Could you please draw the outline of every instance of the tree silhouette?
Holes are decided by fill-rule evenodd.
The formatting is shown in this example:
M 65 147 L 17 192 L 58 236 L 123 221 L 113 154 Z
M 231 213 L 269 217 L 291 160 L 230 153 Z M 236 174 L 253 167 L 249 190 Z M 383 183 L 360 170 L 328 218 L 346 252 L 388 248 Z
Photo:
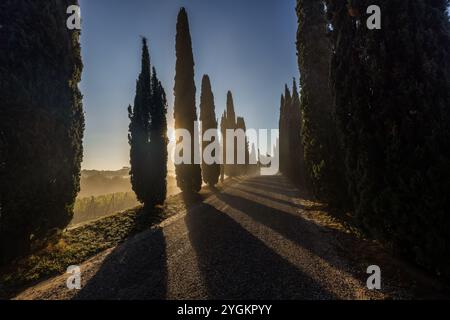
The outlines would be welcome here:
M 245 137 L 245 141 L 244 148 L 245 146 L 244 155 L 245 163 L 243 164 L 237 164 L 237 171 L 238 175 L 244 175 L 248 173 L 249 167 L 249 162 L 250 158 L 249 153 L 249 143 L 247 137 Z M 245 119 L 242 117 L 237 117 L 236 126 L 236 128 L 241 130 L 246 133 L 246 126 Z M 238 151 L 238 146 L 236 146 L 236 151 Z
M 215 111 L 214 96 L 212 92 L 210 80 L 208 75 L 204 75 L 202 81 L 202 86 L 200 108 L 200 119 L 202 123 L 202 137 L 206 131 L 210 129 L 218 130 L 217 125 L 217 121 Z M 204 182 L 211 186 L 215 186 L 218 182 L 220 173 L 220 164 L 206 164 L 203 160 L 202 167 L 202 173 Z M 211 141 L 203 141 L 202 148 L 202 153 L 209 144 L 215 142 L 215 140 Z M 213 158 L 217 155 L 213 154 Z
M 334 206 L 344 206 L 348 201 L 346 190 L 345 173 L 340 144 L 338 139 L 335 113 L 329 79 L 331 45 L 327 33 L 327 22 L 325 9 L 323 1 L 305 0 L 298 0 L 297 9 L 298 21 L 297 46 L 299 67 L 301 76 L 300 83 L 301 87 L 302 139 L 304 150 L 304 156 L 307 172 L 307 181 L 310 188 L 317 197 L 328 202 Z
M 149 189 L 151 174 L 151 167 L 148 162 L 150 155 L 150 124 L 151 118 L 150 111 L 152 103 L 151 86 L 151 72 L 149 51 L 147 44 L 147 40 L 143 37 L 142 44 L 141 71 L 136 86 L 136 93 L 133 107 L 129 106 L 128 110 L 130 122 L 129 129 L 130 159 L 130 176 L 133 190 L 136 194 L 137 198 L 141 203 L 150 204 L 152 196 Z
M 279 138 L 278 142 L 279 144 L 280 162 L 280 166 L 279 171 L 284 174 L 286 174 L 287 165 L 287 161 L 289 161 L 289 157 L 287 145 L 288 134 L 287 129 L 288 128 L 287 123 L 287 114 L 285 108 L 286 105 L 285 102 L 284 94 L 281 95 L 280 106 L 279 131 Z
M 348 184 L 356 215 L 367 230 L 398 248 L 422 265 L 446 275 L 450 276 L 450 218 L 450 200 L 448 196 L 450 184 L 450 95 L 450 28 L 447 13 L 447 1 L 399 1 L 385 0 L 352 2 L 352 12 L 360 12 L 362 16 L 350 16 L 346 0 L 328 1 L 329 16 L 333 31 L 332 86 L 335 99 L 340 138 L 343 142 Z M 382 30 L 369 30 L 366 26 L 366 7 L 373 4 L 380 6 L 382 13 Z
M 174 109 L 175 129 L 185 129 L 191 134 L 191 160 L 190 164 L 183 163 L 175 166 L 176 170 L 177 184 L 181 191 L 191 193 L 200 191 L 202 183 L 201 169 L 199 164 L 194 163 L 196 149 L 194 135 L 195 133 L 194 128 L 197 117 L 195 96 L 196 90 L 194 79 L 194 63 L 188 17 L 185 8 L 182 8 L 178 14 L 176 40 L 176 69 L 174 93 L 175 97 Z M 180 139 L 177 143 L 181 143 Z
M 142 51 L 141 72 L 137 81 L 134 105 L 128 109 L 130 122 L 129 129 L 130 159 L 131 168 L 130 173 L 131 181 L 133 190 L 136 194 L 138 200 L 146 206 L 150 207 L 164 203 L 166 196 L 167 154 L 167 122 L 166 117 L 167 105 L 165 93 L 160 82 L 157 77 L 155 69 L 151 73 L 149 49 L 148 51 L 147 39 L 143 38 L 142 43 Z
M 149 164 L 152 170 L 150 187 L 155 204 L 163 204 L 167 195 L 167 166 L 168 154 L 167 147 L 168 143 L 167 130 L 167 121 L 166 117 L 167 111 L 167 100 L 165 91 L 157 76 L 155 68 L 153 68 L 152 77 L 152 107 L 150 111 L 151 118 L 150 135 L 150 159 Z
M 292 93 L 291 110 L 289 120 L 289 128 L 290 146 L 291 160 L 293 164 L 290 169 L 291 180 L 300 185 L 306 185 L 306 172 L 304 156 L 304 151 L 302 137 L 301 138 L 302 119 L 300 101 L 298 90 L 295 78 L 294 77 L 293 84 Z
M 82 96 L 78 88 L 82 70 L 78 30 L 70 31 L 65 24 L 67 7 L 78 2 L 49 0 L 44 2 L 22 1 L 2 1 L 0 5 L 0 19 L 2 26 L 0 33 L 0 93 L 1 100 L 0 115 L 0 136 L 4 149 L 0 158 L 3 164 L 0 174 L 0 262 L 6 262 L 25 253 L 30 249 L 31 241 L 37 241 L 50 235 L 57 229 L 63 228 L 71 221 L 74 201 L 79 189 L 79 178 L 82 155 L 82 142 L 84 127 L 84 118 L 82 104 Z
M 224 148 L 223 152 L 224 158 L 224 172 L 226 176 L 233 177 L 238 175 L 236 164 L 237 162 L 237 150 L 236 145 L 237 139 L 233 138 L 234 141 L 228 141 L 226 134 L 227 130 L 236 130 L 236 115 L 234 105 L 233 97 L 231 91 L 227 92 L 226 110 L 223 116 L 223 129 L 222 127 L 223 134 Z M 227 157 L 229 151 L 233 152 L 233 163 L 229 164 L 227 162 Z M 231 145 L 234 144 L 234 148 L 231 150 Z

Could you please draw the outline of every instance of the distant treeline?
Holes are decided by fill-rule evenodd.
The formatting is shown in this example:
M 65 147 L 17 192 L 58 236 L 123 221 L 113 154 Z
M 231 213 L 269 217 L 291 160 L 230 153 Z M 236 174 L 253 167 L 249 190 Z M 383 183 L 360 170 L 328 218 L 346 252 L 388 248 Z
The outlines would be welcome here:
M 281 171 L 294 181 L 303 183 L 318 198 L 340 209 L 353 212 L 357 222 L 366 233 L 381 240 L 398 252 L 430 270 L 450 278 L 450 131 L 450 25 L 447 13 L 449 1 L 445 0 L 428 1 L 424 0 L 407 1 L 401 0 L 297 0 L 298 25 L 298 62 L 301 75 L 299 100 L 297 94 L 298 89 L 294 83 L 293 94 L 286 88 L 281 100 L 280 129 L 280 153 Z M 375 12 L 366 13 L 368 6 L 377 5 L 381 10 L 381 29 L 369 29 L 366 22 Z
M 74 215 L 70 225 L 73 225 L 108 215 L 132 208 L 138 205 L 139 203 L 134 192 L 123 192 L 119 193 L 116 193 L 94 197 L 94 196 L 76 199 L 74 209 Z

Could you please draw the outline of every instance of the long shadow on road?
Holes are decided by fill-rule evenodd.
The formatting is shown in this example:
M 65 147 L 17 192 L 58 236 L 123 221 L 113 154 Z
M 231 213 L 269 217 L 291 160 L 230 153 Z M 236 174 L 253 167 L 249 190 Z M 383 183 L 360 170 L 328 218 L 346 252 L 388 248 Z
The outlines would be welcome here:
M 333 295 L 320 286 L 317 282 L 280 256 L 243 228 L 226 214 L 205 203 L 199 207 L 189 211 L 185 219 L 189 232 L 190 240 L 198 259 L 198 265 L 210 299 L 332 299 Z
M 312 206 L 308 206 L 308 207 L 304 205 L 295 203 L 290 200 L 290 201 L 278 198 L 275 197 L 267 194 L 268 193 L 263 191 L 261 192 L 255 191 L 255 189 L 254 188 L 250 188 L 243 185 L 239 185 L 241 186 L 235 186 L 234 189 L 240 191 L 251 194 L 258 197 L 264 197 L 264 198 L 274 202 L 279 203 L 295 208 L 308 211 L 315 210 L 317 210 L 325 208 L 325 206 L 320 204 Z
M 245 181 L 240 183 L 240 186 L 241 185 L 257 189 L 262 189 L 275 193 L 282 193 L 286 195 L 291 196 L 298 195 L 298 190 L 296 189 L 290 188 L 292 189 L 281 187 L 283 186 L 275 186 L 271 184 L 266 184 L 259 182 L 255 180 L 248 180 L 250 181 Z
M 330 233 L 342 239 L 347 239 L 352 236 L 346 234 L 341 231 L 320 226 L 303 218 L 299 214 L 298 216 L 257 202 L 249 199 L 245 196 L 239 196 L 235 194 L 225 193 L 216 194 L 216 197 L 231 207 L 240 211 L 255 221 L 275 231 L 287 239 L 297 244 L 311 253 L 323 259 L 338 270 L 348 272 L 353 275 L 356 279 L 360 278 L 364 270 L 360 272 L 350 268 L 343 270 L 344 266 L 333 258 L 337 256 L 329 255 L 330 248 L 321 246 L 318 239 L 321 235 L 325 236 Z M 276 201 L 272 200 L 275 206 Z
M 156 229 L 151 232 L 144 233 L 128 240 L 124 243 L 116 248 L 105 260 L 98 271 L 87 283 L 74 299 L 87 300 L 93 299 L 106 300 L 158 299 L 165 299 L 167 290 L 166 242 L 163 233 L 161 229 Z

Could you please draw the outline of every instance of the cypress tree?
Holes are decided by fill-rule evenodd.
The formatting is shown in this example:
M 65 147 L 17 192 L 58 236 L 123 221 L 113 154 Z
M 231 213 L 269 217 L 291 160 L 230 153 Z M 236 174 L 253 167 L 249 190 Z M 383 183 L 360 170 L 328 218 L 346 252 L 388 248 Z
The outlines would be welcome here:
M 340 134 L 344 144 L 346 169 L 355 211 L 362 224 L 373 234 L 383 239 L 428 268 L 450 277 L 450 236 L 448 232 L 450 225 L 450 201 L 447 194 L 450 187 L 450 105 L 450 30 L 446 9 L 449 2 L 444 0 L 428 1 L 404 1 L 398 0 L 352 1 L 352 12 L 360 12 L 355 16 L 349 15 L 348 3 L 343 0 L 328 2 L 333 32 L 334 52 L 332 66 L 332 81 Z M 366 26 L 367 15 L 365 8 L 369 5 L 378 5 L 382 12 L 382 30 L 369 30 Z
M 131 168 L 130 173 L 131 181 L 133 190 L 136 194 L 137 199 L 147 207 L 164 204 L 166 196 L 167 156 L 167 122 L 166 118 L 167 106 L 167 102 L 165 92 L 157 76 L 155 68 L 151 71 L 150 58 L 147 42 L 143 37 L 142 45 L 141 72 L 137 81 L 134 105 L 128 109 L 130 122 L 129 129 L 130 159 Z
M 236 130 L 237 126 L 236 125 L 236 115 L 234 105 L 233 97 L 231 91 L 227 91 L 226 111 L 224 114 L 224 125 L 225 123 L 224 131 L 224 136 L 225 146 L 227 146 L 232 143 L 226 140 L 226 130 Z M 225 147 L 224 153 L 224 157 L 225 167 L 224 165 L 225 174 L 230 177 L 233 177 L 238 175 L 236 166 L 237 162 L 237 147 L 236 149 L 237 142 L 237 138 L 234 138 L 234 150 L 232 150 L 234 154 L 233 157 L 233 164 L 226 164 L 227 151 Z
M 5 0 L 0 3 L 0 19 L 2 26 L 0 30 L 0 135 L 3 142 L 2 163 L 0 186 L 0 262 L 6 262 L 29 251 L 31 244 L 43 239 L 57 229 L 63 228 L 71 221 L 74 200 L 79 190 L 79 178 L 82 155 L 82 142 L 84 127 L 84 117 L 82 107 L 82 96 L 78 88 L 82 70 L 78 30 L 70 31 L 66 26 L 66 11 L 68 6 L 78 2 L 73 0 L 61 1 L 51 0 L 42 2 Z
M 338 140 L 333 101 L 329 78 L 331 54 L 331 46 L 327 32 L 327 21 L 323 1 L 311 0 L 297 0 L 298 27 L 297 40 L 298 61 L 301 78 L 301 107 L 302 119 L 301 132 L 304 152 L 304 157 L 307 173 L 307 183 L 317 197 L 330 203 L 335 206 L 343 206 L 347 202 L 344 164 L 342 158 L 342 153 Z
M 210 129 L 218 130 L 217 125 L 217 121 L 215 111 L 214 96 L 212 92 L 210 80 L 208 75 L 204 75 L 202 81 L 202 86 L 200 108 L 200 119 L 202 123 L 202 137 L 206 131 Z M 202 164 L 202 173 L 204 182 L 211 186 L 215 186 L 218 182 L 220 173 L 220 164 L 206 164 L 204 161 Z M 202 149 L 202 154 L 208 145 L 215 142 L 215 140 L 208 142 L 203 140 Z M 215 157 L 215 154 L 212 155 Z
M 159 205 L 163 204 L 166 198 L 167 192 L 167 166 L 168 154 L 167 147 L 168 143 L 167 130 L 167 121 L 166 117 L 167 111 L 167 100 L 165 91 L 157 76 L 155 68 L 152 69 L 152 106 L 150 112 L 151 119 L 150 134 L 150 157 L 148 165 L 150 166 L 152 171 L 150 188 L 154 199 L 154 204 Z
M 136 93 L 133 107 L 129 106 L 128 110 L 130 122 L 129 129 L 129 133 L 128 137 L 130 146 L 130 166 L 131 164 L 130 175 L 132 188 L 135 193 L 138 200 L 146 205 L 151 205 L 154 203 L 153 198 L 153 193 L 150 186 L 151 182 L 152 169 L 149 163 L 150 155 L 150 126 L 151 118 L 150 111 L 152 107 L 151 77 L 150 57 L 146 39 L 142 38 L 141 71 L 136 86 Z
M 226 110 L 225 110 L 221 118 L 220 126 L 221 134 L 221 139 L 222 157 L 223 161 L 220 167 L 220 180 L 223 184 L 225 176 L 226 154 L 226 118 L 227 120 Z
M 239 175 L 244 175 L 248 173 L 249 156 L 249 145 L 247 137 L 245 137 L 244 147 L 245 145 L 244 156 L 245 162 L 246 163 L 237 165 L 237 171 Z M 241 130 L 246 133 L 246 126 L 245 119 L 242 117 L 237 117 L 236 126 L 236 128 Z M 236 145 L 236 150 L 237 152 L 238 148 Z
M 293 79 L 292 100 L 291 106 L 292 110 L 292 115 L 289 119 L 290 142 L 291 158 L 293 163 L 290 173 L 293 181 L 300 185 L 304 185 L 306 181 L 305 177 L 306 175 L 305 162 L 304 158 L 303 143 L 301 138 L 302 118 L 301 112 L 300 99 L 295 78 Z
M 286 118 L 285 101 L 284 95 L 281 95 L 280 106 L 279 130 L 279 138 L 278 143 L 279 141 L 280 165 L 280 173 L 286 174 L 286 162 L 289 161 L 289 156 L 287 152 L 286 142 L 287 142 L 286 122 Z
M 292 131 L 290 127 L 290 121 L 292 117 L 292 98 L 291 93 L 287 85 L 285 85 L 284 102 L 284 125 L 283 123 L 285 133 L 284 136 L 283 148 L 284 162 L 283 166 L 284 170 L 283 174 L 290 179 L 292 178 L 291 171 L 292 173 L 292 166 L 294 165 L 292 157 L 291 142 L 291 137 Z
M 175 97 L 174 109 L 175 129 L 184 129 L 190 132 L 191 136 L 191 163 L 176 165 L 177 186 L 184 192 L 197 192 L 201 190 L 202 180 L 200 164 L 194 164 L 194 153 L 197 149 L 195 145 L 194 132 L 194 128 L 197 117 L 195 96 L 196 90 L 194 79 L 194 62 L 188 18 L 185 8 L 182 8 L 178 14 L 176 40 L 176 69 L 174 93 Z

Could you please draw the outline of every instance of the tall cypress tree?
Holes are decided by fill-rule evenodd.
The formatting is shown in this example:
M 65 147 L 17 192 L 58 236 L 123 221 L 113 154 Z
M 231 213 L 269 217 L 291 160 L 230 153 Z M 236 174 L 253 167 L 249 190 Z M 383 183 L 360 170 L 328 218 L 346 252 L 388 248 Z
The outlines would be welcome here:
M 130 159 L 131 170 L 130 171 L 131 184 L 138 200 L 146 205 L 151 205 L 154 203 L 153 198 L 153 193 L 150 186 L 151 182 L 152 168 L 149 163 L 150 155 L 150 132 L 151 116 L 150 111 L 152 107 L 151 75 L 150 57 L 146 38 L 142 38 L 141 71 L 136 86 L 136 93 L 133 107 L 129 106 L 128 110 L 130 122 L 129 129 Z
M 279 130 L 279 138 L 278 143 L 279 141 L 280 165 L 280 169 L 279 171 L 284 174 L 286 174 L 286 170 L 287 166 L 286 164 L 289 160 L 289 156 L 287 152 L 286 141 L 287 143 L 287 135 L 286 128 L 287 130 L 286 117 L 287 117 L 285 107 L 285 100 L 284 95 L 281 95 L 280 106 Z
M 337 130 L 329 77 L 331 54 L 331 46 L 327 32 L 327 20 L 323 1 L 311 0 L 298 0 L 297 5 L 298 24 L 297 45 L 299 69 L 301 76 L 300 82 L 301 88 L 302 130 L 302 138 L 304 149 L 304 157 L 308 175 L 306 180 L 314 193 L 319 198 L 329 202 L 335 206 L 343 206 L 347 202 L 344 164 L 342 158 L 342 153 L 337 136 Z
M 33 240 L 43 239 L 56 229 L 65 227 L 71 220 L 74 200 L 79 190 L 79 178 L 82 155 L 82 142 L 84 127 L 84 117 L 82 107 L 82 96 L 78 88 L 82 70 L 78 30 L 71 31 L 66 27 L 67 7 L 78 2 L 74 0 L 51 0 L 42 2 L 5 0 L 0 3 L 0 19 L 2 26 L 0 32 L 0 128 L 4 149 L 2 153 L 3 168 L 0 181 L 0 261 L 5 262 L 28 251 Z
M 292 100 L 291 106 L 292 110 L 292 115 L 289 119 L 289 129 L 291 157 L 293 164 L 291 168 L 291 172 L 292 180 L 298 184 L 304 186 L 306 182 L 306 170 L 305 165 L 303 144 L 301 136 L 302 120 L 300 101 L 297 85 L 295 78 L 293 79 Z
M 225 174 L 228 176 L 233 177 L 237 175 L 237 169 L 236 165 L 237 161 L 237 152 L 236 145 L 238 139 L 234 138 L 234 150 L 225 150 L 230 147 L 232 142 L 226 140 L 226 131 L 224 131 L 225 137 L 224 141 L 225 141 L 226 148 L 223 153 L 224 154 L 225 170 Z M 224 122 L 225 120 L 225 130 L 233 130 L 233 131 L 237 128 L 236 123 L 236 115 L 234 105 L 233 97 L 231 91 L 227 91 L 227 96 L 225 117 Z M 233 164 L 226 164 L 227 155 L 228 151 L 233 151 Z
M 363 225 L 374 234 L 393 244 L 424 266 L 450 276 L 450 237 L 448 231 L 450 227 L 450 201 L 447 194 L 450 187 L 450 98 L 450 29 L 446 8 L 449 2 L 444 0 L 428 1 L 404 1 L 398 0 L 352 1 L 352 11 L 361 14 L 350 16 L 346 0 L 328 2 L 333 30 L 334 53 L 332 67 L 332 78 L 338 122 L 344 146 L 347 176 L 356 213 Z M 382 11 L 382 30 L 369 30 L 366 26 L 367 17 L 365 8 L 369 5 L 378 5 Z
M 237 165 L 237 171 L 239 175 L 244 175 L 248 173 L 249 165 L 248 167 L 249 161 L 249 145 L 247 137 L 245 137 L 244 144 L 244 156 L 245 162 L 246 163 Z M 246 126 L 245 119 L 242 117 L 237 117 L 236 126 L 236 128 L 241 130 L 246 133 Z M 236 151 L 238 151 L 238 146 L 236 146 Z
M 151 183 L 150 187 L 153 195 L 153 203 L 159 205 L 163 204 L 166 198 L 167 192 L 167 166 L 168 154 L 167 147 L 168 143 L 167 130 L 167 121 L 166 117 L 167 111 L 167 100 L 165 91 L 157 76 L 155 68 L 152 68 L 152 105 L 150 111 L 151 120 L 150 133 L 150 157 L 148 165 L 151 167 Z
M 227 126 L 226 121 L 227 117 L 226 110 L 225 110 L 221 118 L 220 126 L 221 134 L 221 139 L 222 159 L 223 161 L 220 167 L 220 181 L 224 183 L 225 175 L 226 155 L 226 142 L 227 144 L 226 138 L 226 134 Z
M 200 191 L 202 183 L 201 169 L 200 164 L 194 164 L 194 154 L 197 149 L 195 145 L 194 132 L 194 127 L 197 120 L 196 103 L 195 99 L 196 89 L 194 79 L 194 62 L 191 37 L 189 27 L 188 17 L 185 8 L 182 8 L 178 14 L 176 40 L 176 69 L 174 93 L 175 97 L 174 109 L 175 129 L 184 129 L 190 132 L 191 138 L 191 164 L 180 164 L 176 166 L 177 186 L 184 192 L 196 192 Z
M 292 129 L 291 131 L 290 124 L 292 116 L 292 98 L 291 93 L 287 85 L 285 85 L 284 102 L 284 132 L 285 130 L 283 146 L 284 150 L 283 152 L 284 158 L 284 170 L 283 174 L 287 177 L 291 179 L 292 177 L 291 173 L 292 171 L 292 167 L 294 164 L 292 160 L 291 139 Z
M 202 81 L 201 99 L 200 106 L 200 119 L 202 123 L 202 137 L 206 131 L 210 129 L 218 130 L 217 125 L 217 121 L 215 113 L 214 95 L 213 95 L 211 87 L 210 79 L 208 75 L 204 75 Z M 204 182 L 211 186 L 215 186 L 218 182 L 220 173 L 220 164 L 206 164 L 204 161 L 202 164 L 202 173 Z M 208 142 L 203 140 L 202 149 L 202 154 L 206 147 L 211 143 L 215 143 L 215 140 Z M 213 158 L 217 155 L 213 154 Z
M 138 200 L 148 207 L 163 204 L 166 198 L 167 154 L 167 122 L 166 118 L 167 104 L 165 92 L 157 76 L 155 68 L 151 71 L 149 50 L 148 49 L 147 40 L 143 38 L 142 45 L 141 72 L 137 82 L 135 99 L 133 108 L 130 106 L 128 111 L 130 122 L 129 129 L 130 161 L 131 167 L 130 174 L 132 186 Z

